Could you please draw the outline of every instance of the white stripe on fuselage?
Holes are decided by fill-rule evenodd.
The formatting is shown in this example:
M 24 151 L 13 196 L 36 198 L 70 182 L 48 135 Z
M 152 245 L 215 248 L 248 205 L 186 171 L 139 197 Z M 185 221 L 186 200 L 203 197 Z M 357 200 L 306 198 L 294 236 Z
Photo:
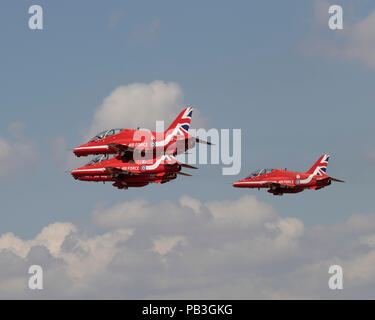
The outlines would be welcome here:
M 306 184 L 310 183 L 314 176 L 317 175 L 317 171 L 318 172 L 320 167 L 318 166 L 311 175 L 309 175 L 306 179 L 300 180 L 300 184 Z
M 94 171 L 98 171 L 102 172 L 105 171 L 105 168 L 98 168 L 94 169 L 79 169 L 72 171 L 75 172 L 84 172 L 88 171 L 92 172 Z
M 178 124 L 174 129 L 171 134 L 167 135 L 165 139 L 163 140 L 156 141 L 155 144 L 156 147 L 165 147 L 172 139 L 177 133 L 177 132 L 179 128 L 180 124 Z
M 167 159 L 168 156 L 163 156 L 159 159 L 153 164 L 149 166 L 146 165 L 145 168 L 146 166 L 146 170 L 155 170 L 160 165 L 163 160 Z M 168 157 L 172 158 L 171 156 Z
M 95 146 L 79 147 L 74 150 L 78 150 L 93 149 L 109 149 L 109 146 L 105 145 L 103 146 Z
M 278 182 L 272 181 L 253 181 L 255 182 L 251 181 L 245 181 L 243 182 L 238 182 L 235 184 L 261 184 L 272 183 L 276 183 Z

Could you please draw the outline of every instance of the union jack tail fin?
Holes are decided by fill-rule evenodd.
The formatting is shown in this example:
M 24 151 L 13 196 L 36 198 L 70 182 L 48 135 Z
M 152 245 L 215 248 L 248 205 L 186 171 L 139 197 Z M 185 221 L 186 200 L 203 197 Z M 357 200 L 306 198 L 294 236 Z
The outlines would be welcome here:
M 166 131 L 166 132 L 171 133 L 173 130 L 177 129 L 176 135 L 182 135 L 186 136 L 188 134 L 188 130 L 189 130 L 192 117 L 193 108 L 192 107 L 188 107 L 183 110 L 173 122 Z
M 328 162 L 330 157 L 328 154 L 323 154 L 318 160 L 306 173 L 309 174 L 319 175 L 322 176 L 326 175 Z

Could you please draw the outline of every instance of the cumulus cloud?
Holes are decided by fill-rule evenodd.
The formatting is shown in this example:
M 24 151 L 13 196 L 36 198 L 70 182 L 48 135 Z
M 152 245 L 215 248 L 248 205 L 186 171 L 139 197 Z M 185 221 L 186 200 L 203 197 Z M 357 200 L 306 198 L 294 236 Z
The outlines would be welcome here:
M 76 230 L 76 227 L 70 223 L 55 223 L 45 228 L 32 240 L 24 241 L 16 236 L 12 233 L 8 233 L 4 234 L 0 237 L 0 249 L 8 249 L 19 256 L 25 258 L 33 246 L 43 246 L 47 248 L 52 254 L 56 254 L 61 246 L 66 237 L 72 232 Z
M 19 174 L 19 173 L 34 169 L 36 163 L 37 157 L 36 143 L 23 134 L 24 125 L 20 123 L 13 123 L 9 129 L 9 137 L 0 137 L 0 179 L 5 178 Z
M 5 264 L 7 268 L 0 268 L 0 297 L 4 298 L 15 297 L 22 297 L 26 298 L 33 297 L 40 298 L 67 297 L 78 297 L 87 293 L 93 294 L 101 288 L 94 288 L 95 284 L 91 282 L 106 274 L 108 266 L 118 251 L 117 245 L 128 239 L 133 231 L 118 229 L 112 232 L 92 237 L 88 237 L 75 226 L 70 223 L 63 223 L 57 222 L 46 227 L 33 239 L 24 241 L 11 233 L 4 234 L 0 238 L 0 265 Z M 27 288 L 28 268 L 35 264 L 42 266 L 45 277 L 46 291 L 34 297 Z M 12 272 L 8 272 L 14 263 L 17 267 Z
M 100 131 L 110 128 L 135 128 L 139 126 L 148 128 L 151 130 L 155 129 L 155 121 L 160 120 L 171 121 L 182 110 L 183 104 L 183 92 L 179 84 L 172 82 L 154 81 L 148 84 L 142 83 L 136 83 L 117 87 L 108 97 L 106 97 L 101 105 L 95 112 L 92 124 L 87 137 L 91 137 Z M 170 123 L 165 123 L 166 127 Z
M 305 40 L 302 46 L 305 53 L 312 54 L 318 54 L 326 56 L 330 58 L 343 59 L 353 61 L 358 61 L 373 69 L 375 68 L 375 10 L 369 13 L 368 16 L 355 22 L 351 22 L 350 15 L 353 11 L 350 4 L 343 6 L 344 12 L 344 29 L 333 31 L 328 28 L 328 20 L 329 18 L 328 9 L 332 4 L 325 0 L 317 0 L 315 3 L 315 19 L 313 23 L 311 32 Z
M 372 267 L 375 261 L 375 215 L 355 215 L 346 221 L 327 226 L 306 227 L 298 218 L 281 218 L 272 206 L 259 202 L 254 196 L 247 196 L 231 201 L 213 201 L 203 202 L 185 195 L 176 202 L 167 201 L 155 204 L 142 200 L 135 200 L 96 208 L 93 213 L 93 222 L 104 230 L 98 235 L 88 235 L 85 231 L 70 223 L 57 223 L 47 226 L 32 240 L 24 240 L 10 233 L 0 236 L 0 297 L 49 298 L 238 298 L 267 298 L 271 299 L 306 298 L 372 298 L 372 288 L 375 284 L 375 273 Z M 45 269 L 44 290 L 38 293 L 27 290 L 27 269 L 32 264 L 39 264 Z M 328 268 L 334 264 L 342 265 L 344 272 L 344 291 L 334 292 L 328 288 Z
M 154 240 L 154 245 L 153 250 L 161 255 L 164 255 L 171 251 L 173 248 L 179 244 L 184 244 L 185 242 L 185 237 L 179 236 L 175 236 L 173 237 L 158 237 L 160 238 Z

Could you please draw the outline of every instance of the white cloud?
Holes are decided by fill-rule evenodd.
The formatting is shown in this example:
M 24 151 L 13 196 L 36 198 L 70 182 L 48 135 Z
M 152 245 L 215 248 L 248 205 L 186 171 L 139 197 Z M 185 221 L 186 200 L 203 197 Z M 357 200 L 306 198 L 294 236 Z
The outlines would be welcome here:
M 93 214 L 94 223 L 107 229 L 102 235 L 89 235 L 70 223 L 57 223 L 47 226 L 32 240 L 23 240 L 10 233 L 0 236 L 0 297 L 97 298 L 291 298 L 372 298 L 372 288 L 375 284 L 375 274 L 373 267 L 375 260 L 374 236 L 375 232 L 375 215 L 356 215 L 346 221 L 329 226 L 306 227 L 298 218 L 281 218 L 271 206 L 257 201 L 255 197 L 247 196 L 231 201 L 203 202 L 185 195 L 177 202 L 165 202 L 154 204 L 141 200 L 128 201 L 109 207 L 97 207 Z M 26 270 L 30 264 L 43 265 L 47 285 L 41 294 L 37 296 L 25 289 L 27 276 Z M 344 272 L 344 291 L 337 293 L 328 289 L 328 267 L 334 264 L 342 265 Z
M 304 227 L 303 223 L 299 220 L 294 218 L 286 218 L 272 223 L 268 223 L 265 225 L 269 230 L 276 231 L 277 235 L 275 239 L 275 245 L 280 248 L 291 248 L 295 244 L 295 240 L 299 238 L 303 235 L 304 231 Z
M 72 232 L 76 231 L 76 227 L 70 223 L 61 223 L 57 222 L 46 227 L 33 240 L 25 241 L 17 237 L 12 233 L 6 233 L 0 237 L 0 249 L 7 249 L 20 256 L 25 258 L 33 246 L 44 246 L 53 254 L 58 253 L 61 246 L 67 236 Z
M 41 293 L 40 298 L 63 297 L 70 297 L 85 294 L 87 289 L 91 294 L 98 288 L 94 288 L 96 279 L 106 274 L 108 267 L 117 252 L 122 251 L 118 245 L 127 240 L 133 234 L 131 230 L 120 229 L 98 236 L 88 237 L 75 226 L 70 223 L 55 223 L 46 227 L 33 239 L 25 241 L 10 233 L 2 235 L 0 239 L 0 267 L 3 261 L 7 264 L 7 268 L 0 270 L 0 297 L 32 297 L 27 287 L 28 267 L 34 263 L 42 266 L 45 276 L 48 280 L 44 280 L 47 285 L 46 292 Z M 11 256 L 11 262 L 17 266 L 21 265 L 16 272 L 4 271 L 12 267 L 8 261 Z
M 91 137 L 100 131 L 110 128 L 135 128 L 139 126 L 155 130 L 155 120 L 166 120 L 165 126 L 170 125 L 169 121 L 173 120 L 183 108 L 183 93 L 181 88 L 178 84 L 173 82 L 154 81 L 148 84 L 136 83 L 117 87 L 109 96 L 105 98 L 101 106 L 95 112 L 92 124 L 87 137 Z
M 230 201 L 226 200 L 222 201 L 216 201 L 207 203 L 206 205 L 218 223 L 227 224 L 233 224 L 233 223 L 248 227 L 257 227 L 260 225 L 264 224 L 264 222 L 276 217 L 276 214 L 273 208 L 269 205 L 264 203 L 258 202 L 254 196 L 247 196 L 242 198 L 235 202 Z
M 202 211 L 201 210 L 202 204 L 200 200 L 196 199 L 193 198 L 187 195 L 185 195 L 181 197 L 179 201 L 181 206 L 183 207 L 185 206 L 190 208 L 197 214 Z
M 162 255 L 164 255 L 171 251 L 171 250 L 179 244 L 183 244 L 185 241 L 185 237 L 180 236 L 177 236 L 173 237 L 159 237 L 158 239 L 154 240 L 154 245 L 153 250 L 158 253 Z
M 23 135 L 23 125 L 20 123 L 13 123 L 9 129 L 9 137 L 5 138 L 0 136 L 0 179 L 16 175 L 29 170 L 33 170 L 36 164 L 37 157 L 36 142 Z

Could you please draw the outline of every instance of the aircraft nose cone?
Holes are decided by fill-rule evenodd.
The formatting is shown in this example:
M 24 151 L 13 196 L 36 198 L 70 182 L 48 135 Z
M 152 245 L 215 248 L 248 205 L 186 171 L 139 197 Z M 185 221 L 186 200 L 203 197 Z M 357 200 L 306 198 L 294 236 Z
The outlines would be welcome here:
M 71 172 L 71 176 L 72 175 L 74 179 L 78 179 L 79 175 L 80 174 L 76 171 L 78 170 L 74 170 Z
M 233 183 L 233 187 L 239 187 L 239 183 L 238 182 L 234 182 L 236 183 Z
M 73 151 L 74 154 L 78 157 L 80 157 L 82 155 L 80 150 L 79 147 L 77 149 L 76 147 Z

